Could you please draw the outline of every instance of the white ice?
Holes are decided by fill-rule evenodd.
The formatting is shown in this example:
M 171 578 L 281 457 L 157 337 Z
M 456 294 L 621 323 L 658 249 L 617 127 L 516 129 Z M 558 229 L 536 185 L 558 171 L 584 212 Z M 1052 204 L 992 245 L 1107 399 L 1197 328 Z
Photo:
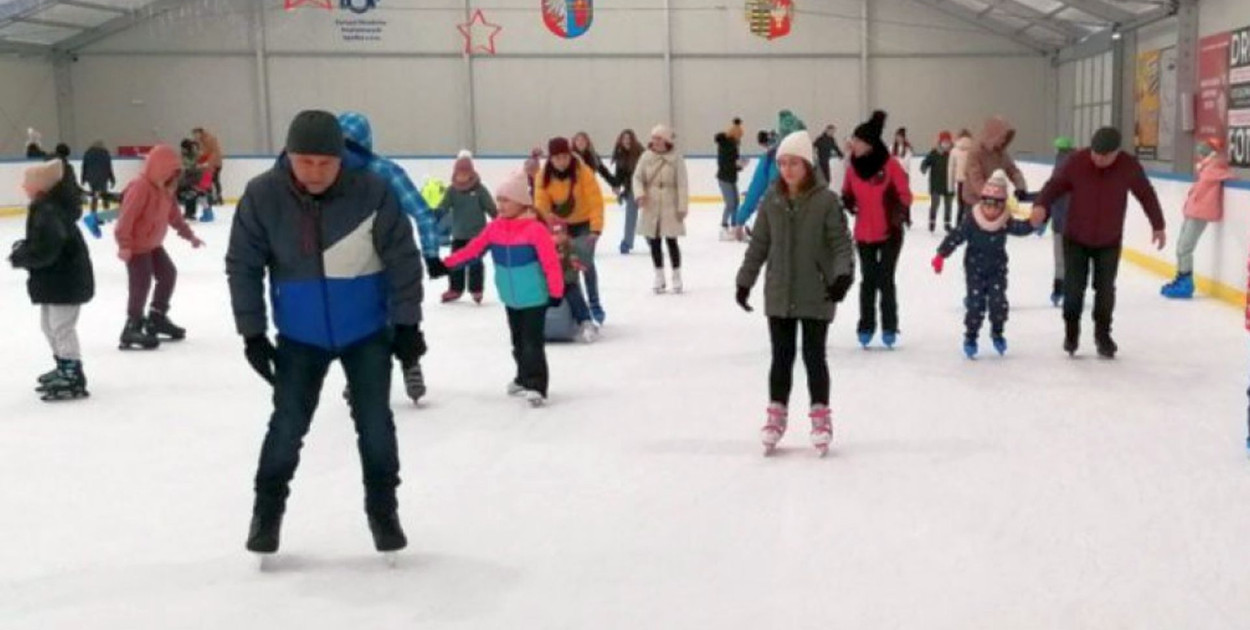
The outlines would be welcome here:
M 835 442 L 830 458 L 818 460 L 807 443 L 804 369 L 797 365 L 791 429 L 775 459 L 763 459 L 757 433 L 765 417 L 768 344 L 764 317 L 736 309 L 732 287 L 743 246 L 716 241 L 717 208 L 700 207 L 685 245 L 687 295 L 654 297 L 644 244 L 629 258 L 616 253 L 621 218 L 615 209 L 598 258 L 609 318 L 600 344 L 551 346 L 552 404 L 534 411 L 502 391 L 513 373 L 502 308 L 490 289 L 485 306 L 437 304 L 444 281 L 426 285 L 428 403 L 418 410 L 394 393 L 403 467 L 401 514 L 412 544 L 392 570 L 373 553 L 363 514 L 359 467 L 338 368 L 330 378 L 297 475 L 275 572 L 259 574 L 243 548 L 251 501 L 251 478 L 270 408 L 267 387 L 246 366 L 232 323 L 222 263 L 230 219 L 196 227 L 209 246 L 198 252 L 171 236 L 170 250 L 181 271 L 172 317 L 190 330 L 189 339 L 148 354 L 115 349 L 124 316 L 125 276 L 111 240 L 92 241 L 100 295 L 86 308 L 81 328 L 92 397 L 52 406 L 38 401 L 30 386 L 51 361 L 20 272 L 0 271 L 5 367 L 0 392 L 0 629 L 538 628 L 1175 629 L 1229 629 L 1250 627 L 1250 462 L 1245 461 L 1246 346 L 1241 312 L 1208 299 L 1168 303 L 1156 293 L 1161 280 L 1126 263 L 1121 270 L 1116 330 L 1122 356 L 1113 362 L 1094 359 L 1088 324 L 1079 359 L 1061 354 L 1061 316 L 1049 304 L 1050 237 L 1012 239 L 1010 354 L 968 361 L 961 355 L 962 271 L 958 255 L 939 279 L 928 266 L 938 240 L 917 228 L 909 234 L 900 273 L 903 341 L 893 352 L 856 347 L 854 292 L 835 322 L 829 345 L 834 380 Z M 20 235 L 21 219 L 0 220 L 4 248 Z

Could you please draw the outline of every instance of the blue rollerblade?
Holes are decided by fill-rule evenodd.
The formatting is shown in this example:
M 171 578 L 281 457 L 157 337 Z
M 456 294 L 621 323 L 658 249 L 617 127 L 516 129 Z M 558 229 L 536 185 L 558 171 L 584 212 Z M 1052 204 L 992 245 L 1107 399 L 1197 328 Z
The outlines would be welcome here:
M 858 339 L 861 346 L 866 350 L 871 343 L 874 335 L 873 332 L 858 332 Z
M 882 332 L 882 343 L 889 349 L 893 349 L 897 341 L 897 332 Z
M 1189 299 L 1193 297 L 1194 289 L 1193 278 L 1192 273 L 1180 273 L 1172 282 L 1165 285 L 1161 288 L 1161 295 L 1170 299 Z

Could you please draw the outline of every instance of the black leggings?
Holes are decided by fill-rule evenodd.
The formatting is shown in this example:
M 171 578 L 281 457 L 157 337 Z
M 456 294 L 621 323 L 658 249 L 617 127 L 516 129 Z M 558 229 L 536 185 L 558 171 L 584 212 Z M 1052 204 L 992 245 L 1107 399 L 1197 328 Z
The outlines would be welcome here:
M 887 241 L 872 244 L 857 243 L 861 266 L 862 280 L 860 286 L 860 319 L 856 330 L 861 333 L 870 333 L 876 331 L 877 319 L 876 307 L 879 296 L 880 302 L 882 331 L 893 333 L 898 333 L 898 311 L 895 275 L 898 261 L 903 243 L 902 232 L 894 232 Z
M 830 398 L 830 375 L 826 357 L 826 343 L 830 322 L 824 320 L 769 317 L 770 338 L 772 347 L 772 361 L 769 379 L 770 401 L 788 406 L 793 380 L 793 368 L 796 358 L 798 330 L 801 323 L 803 335 L 803 358 L 808 378 L 808 387 L 812 406 L 822 404 L 827 406 Z
M 661 239 L 667 246 L 672 263 L 672 269 L 681 269 L 681 252 L 677 238 L 647 238 L 654 266 L 657 269 L 663 269 L 664 263 L 664 257 L 661 245 Z

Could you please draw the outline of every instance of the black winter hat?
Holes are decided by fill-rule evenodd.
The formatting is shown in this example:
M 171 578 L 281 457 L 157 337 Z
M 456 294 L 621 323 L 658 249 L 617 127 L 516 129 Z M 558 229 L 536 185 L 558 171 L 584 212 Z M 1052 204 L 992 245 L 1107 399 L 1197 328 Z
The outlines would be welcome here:
M 339 157 L 343 154 L 345 147 L 344 134 L 336 116 L 328 112 L 319 110 L 306 110 L 299 113 L 292 122 L 289 129 L 286 144 L 286 149 L 288 153 Z
M 877 109 L 872 115 L 870 120 L 859 125 L 854 129 L 853 136 L 867 143 L 872 144 L 881 142 L 882 135 L 884 130 L 887 116 L 886 112 Z
M 1108 154 L 1120 149 L 1122 145 L 1122 136 L 1120 132 L 1113 127 L 1102 127 L 1095 132 L 1092 137 L 1090 147 L 1093 152 L 1102 155 Z

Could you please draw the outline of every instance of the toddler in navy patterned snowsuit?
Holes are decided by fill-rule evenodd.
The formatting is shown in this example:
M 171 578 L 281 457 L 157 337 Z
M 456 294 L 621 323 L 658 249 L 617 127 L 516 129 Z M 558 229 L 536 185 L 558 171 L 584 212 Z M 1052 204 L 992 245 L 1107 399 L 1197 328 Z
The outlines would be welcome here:
M 941 273 L 945 260 L 962 244 L 967 242 L 968 246 L 965 257 L 965 277 L 967 286 L 965 328 L 965 351 L 970 358 L 976 354 L 978 336 L 987 311 L 991 321 L 991 337 L 999 354 L 1006 352 L 1006 344 L 1003 334 L 1008 315 L 1009 306 L 1006 294 L 1008 283 L 1008 256 L 1006 250 L 1007 235 L 1025 236 L 1035 232 L 1029 222 L 1012 218 L 1006 208 L 1008 193 L 1008 179 L 1002 171 L 996 171 L 981 192 L 981 201 L 957 228 L 949 233 L 938 248 L 938 253 L 932 262 L 935 272 Z

